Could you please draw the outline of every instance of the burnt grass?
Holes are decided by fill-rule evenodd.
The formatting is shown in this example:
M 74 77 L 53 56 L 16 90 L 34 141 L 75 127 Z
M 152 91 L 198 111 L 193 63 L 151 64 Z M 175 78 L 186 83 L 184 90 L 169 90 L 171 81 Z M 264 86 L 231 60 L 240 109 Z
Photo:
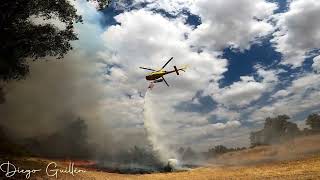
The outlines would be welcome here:
M 169 165 L 159 166 L 152 166 L 154 165 L 149 166 L 133 165 L 135 164 L 127 165 L 105 165 L 107 164 L 102 165 L 96 164 L 97 165 L 92 165 L 91 168 L 101 171 L 112 173 L 125 174 L 147 174 L 160 173 L 164 173 L 179 172 L 186 171 L 193 168 L 200 167 L 196 165 L 183 165 L 184 168 L 176 168 L 172 167 L 168 164 Z

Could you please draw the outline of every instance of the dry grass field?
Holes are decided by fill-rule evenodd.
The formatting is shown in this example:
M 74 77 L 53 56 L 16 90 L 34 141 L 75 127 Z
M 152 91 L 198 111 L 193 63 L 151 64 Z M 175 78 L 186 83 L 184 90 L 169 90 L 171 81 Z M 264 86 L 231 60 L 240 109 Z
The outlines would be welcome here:
M 58 179 L 77 179 L 116 180 L 199 180 L 228 179 L 320 179 L 320 136 L 314 136 L 312 137 L 305 137 L 286 143 L 282 145 L 258 147 L 237 152 L 229 153 L 219 157 L 218 159 L 211 159 L 205 166 L 188 171 L 168 173 L 161 173 L 138 175 L 131 175 L 111 173 L 89 169 L 85 169 L 86 172 L 73 175 L 58 173 Z M 23 167 L 43 167 L 52 160 L 49 160 L 34 158 L 30 158 L 26 159 L 16 159 L 16 162 L 20 164 Z M 43 170 L 42 172 L 35 175 L 31 175 L 31 179 L 56 179 L 55 177 L 49 178 Z M 56 161 L 59 165 L 59 167 L 66 167 L 68 163 L 61 161 Z M 23 178 L 22 176 L 15 176 L 17 180 Z M 80 165 L 84 162 L 79 162 L 75 166 Z
M 282 162 L 264 163 L 256 165 L 219 166 L 203 167 L 184 172 L 165 173 L 161 173 L 141 175 L 129 175 L 110 173 L 92 170 L 88 170 L 85 173 L 77 174 L 73 176 L 69 174 L 59 174 L 58 179 L 72 179 L 76 180 L 80 179 L 97 180 L 203 180 L 226 179 L 320 179 L 320 155 L 314 155 L 298 160 L 291 160 Z M 40 175 L 34 176 L 30 179 L 55 179 L 57 178 L 49 178 L 43 173 Z

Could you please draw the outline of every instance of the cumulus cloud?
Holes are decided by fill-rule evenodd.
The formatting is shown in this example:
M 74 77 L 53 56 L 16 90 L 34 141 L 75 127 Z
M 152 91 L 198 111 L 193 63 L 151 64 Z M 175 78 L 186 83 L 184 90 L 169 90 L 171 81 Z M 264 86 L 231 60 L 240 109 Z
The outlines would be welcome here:
M 265 86 L 261 83 L 257 82 L 251 77 L 247 76 L 243 76 L 239 82 L 236 82 L 230 86 L 221 90 L 220 94 L 216 96 L 216 100 L 221 103 L 228 106 L 232 105 L 241 106 L 247 105 L 251 102 L 258 99 L 262 94 L 263 91 L 264 93 Z
M 219 105 L 218 107 L 213 110 L 210 114 L 211 115 L 213 115 L 214 119 L 212 120 L 217 121 L 219 121 L 217 122 L 221 121 L 223 122 L 231 120 L 234 121 L 238 121 L 240 118 L 241 113 L 237 112 L 238 111 L 231 110 L 227 108 L 222 105 Z
M 219 1 L 199 0 L 135 0 L 136 3 L 147 3 L 146 9 L 152 10 L 153 9 L 163 10 L 168 13 L 175 15 L 179 15 L 183 11 L 188 11 L 200 17 L 202 22 L 190 35 L 191 44 L 196 46 L 213 50 L 219 50 L 231 46 L 235 48 L 248 49 L 252 43 L 260 41 L 259 39 L 273 32 L 274 29 L 268 21 L 270 17 L 277 8 L 277 4 L 261 0 L 252 1 L 248 0 L 229 1 L 217 0 Z
M 253 76 L 244 76 L 240 77 L 241 81 L 235 82 L 231 85 L 220 89 L 217 88 L 212 90 L 212 97 L 218 102 L 228 107 L 243 107 L 248 105 L 252 102 L 259 99 L 264 93 L 270 91 L 274 88 L 277 83 L 278 79 L 274 71 L 267 71 L 263 69 L 258 69 L 257 74 L 264 79 L 260 81 L 255 80 Z
M 320 107 L 319 99 L 320 95 L 319 91 L 320 89 L 320 84 L 318 80 L 320 76 L 319 74 L 307 73 L 292 81 L 292 85 L 287 88 L 279 91 L 272 96 L 279 99 L 274 100 L 271 104 L 265 105 L 259 109 L 254 110 L 251 115 L 251 119 L 257 121 L 262 120 L 267 117 L 284 114 L 294 117 L 300 113 L 306 113 L 315 110 Z
M 220 80 L 221 76 L 226 70 L 227 63 L 225 59 L 218 59 L 214 53 L 204 52 L 199 53 L 192 50 L 185 39 L 185 33 L 191 32 L 191 28 L 183 23 L 183 20 L 179 19 L 172 20 L 155 13 L 141 9 L 123 13 L 115 17 L 119 25 L 112 26 L 105 31 L 102 36 L 105 42 L 106 52 L 101 52 L 100 55 L 106 64 L 117 64 L 110 69 L 111 73 L 106 76 L 110 81 L 116 85 L 115 87 L 120 88 L 122 93 L 127 93 L 132 90 L 145 91 L 146 84 L 143 80 L 146 71 L 139 69 L 139 66 L 145 66 L 155 68 L 160 68 L 172 55 L 174 58 L 173 62 L 166 68 L 171 70 L 173 65 L 181 66 L 186 64 L 190 67 L 183 77 L 168 76 L 167 80 L 174 85 L 169 91 L 181 91 L 183 88 L 185 92 L 183 94 L 189 93 L 190 100 L 196 91 L 205 87 L 210 80 Z M 120 75 L 124 79 L 120 82 L 118 79 L 112 80 L 112 78 L 119 78 Z M 161 83 L 159 88 L 161 89 Z
M 293 65 L 291 66 L 296 67 L 301 66 L 308 54 L 315 49 L 319 49 L 320 45 L 320 19 L 318 18 L 320 14 L 320 1 L 314 0 L 293 0 L 290 4 L 288 11 L 279 15 L 275 16 L 276 22 L 277 20 L 277 25 L 280 30 L 274 33 L 274 37 L 273 41 L 277 50 L 282 53 L 284 57 L 283 64 Z
M 164 10 L 169 13 L 175 15 L 179 14 L 182 10 L 186 9 L 184 10 L 188 9 L 194 4 L 195 0 L 135 0 L 136 3 L 147 3 L 147 5 L 146 9 L 159 9 Z
M 267 2 L 263 0 L 254 0 L 256 1 L 246 0 L 229 1 L 221 0 L 214 1 L 204 0 L 198 0 L 194 5 L 192 9 L 192 13 L 199 15 L 203 23 L 200 25 L 191 33 L 190 38 L 192 42 L 198 46 L 208 47 L 214 50 L 219 50 L 229 46 L 242 49 L 248 49 L 252 43 L 269 34 L 273 31 L 273 27 L 268 21 L 268 17 L 273 14 L 273 10 L 277 9 L 277 5 L 274 3 Z

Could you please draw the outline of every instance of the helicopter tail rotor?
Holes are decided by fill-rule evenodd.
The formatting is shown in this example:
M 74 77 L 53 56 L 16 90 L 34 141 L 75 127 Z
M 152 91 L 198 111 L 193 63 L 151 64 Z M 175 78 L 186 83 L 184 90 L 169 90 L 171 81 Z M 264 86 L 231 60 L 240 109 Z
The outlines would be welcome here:
M 179 71 L 175 65 L 174 68 L 174 69 L 177 75 L 179 75 Z

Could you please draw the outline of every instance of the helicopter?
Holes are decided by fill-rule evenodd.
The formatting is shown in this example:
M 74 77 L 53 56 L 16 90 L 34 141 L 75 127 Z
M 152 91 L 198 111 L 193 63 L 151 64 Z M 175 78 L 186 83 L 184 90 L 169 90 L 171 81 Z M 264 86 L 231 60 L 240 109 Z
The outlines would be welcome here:
M 151 68 L 142 67 L 138 67 L 145 70 L 153 71 L 151 73 L 147 74 L 145 78 L 146 78 L 147 81 L 151 81 L 151 82 L 148 88 L 152 89 L 154 87 L 154 83 L 164 82 L 169 88 L 169 85 L 165 79 L 164 76 L 168 74 L 174 73 L 174 71 L 177 75 L 181 74 L 178 72 L 181 71 L 185 72 L 185 70 L 187 67 L 187 66 L 180 68 L 175 67 L 177 66 L 173 66 L 174 68 L 174 70 L 169 71 L 165 71 L 164 68 L 172 61 L 173 57 L 171 57 L 161 68 L 160 70 L 156 70 Z

